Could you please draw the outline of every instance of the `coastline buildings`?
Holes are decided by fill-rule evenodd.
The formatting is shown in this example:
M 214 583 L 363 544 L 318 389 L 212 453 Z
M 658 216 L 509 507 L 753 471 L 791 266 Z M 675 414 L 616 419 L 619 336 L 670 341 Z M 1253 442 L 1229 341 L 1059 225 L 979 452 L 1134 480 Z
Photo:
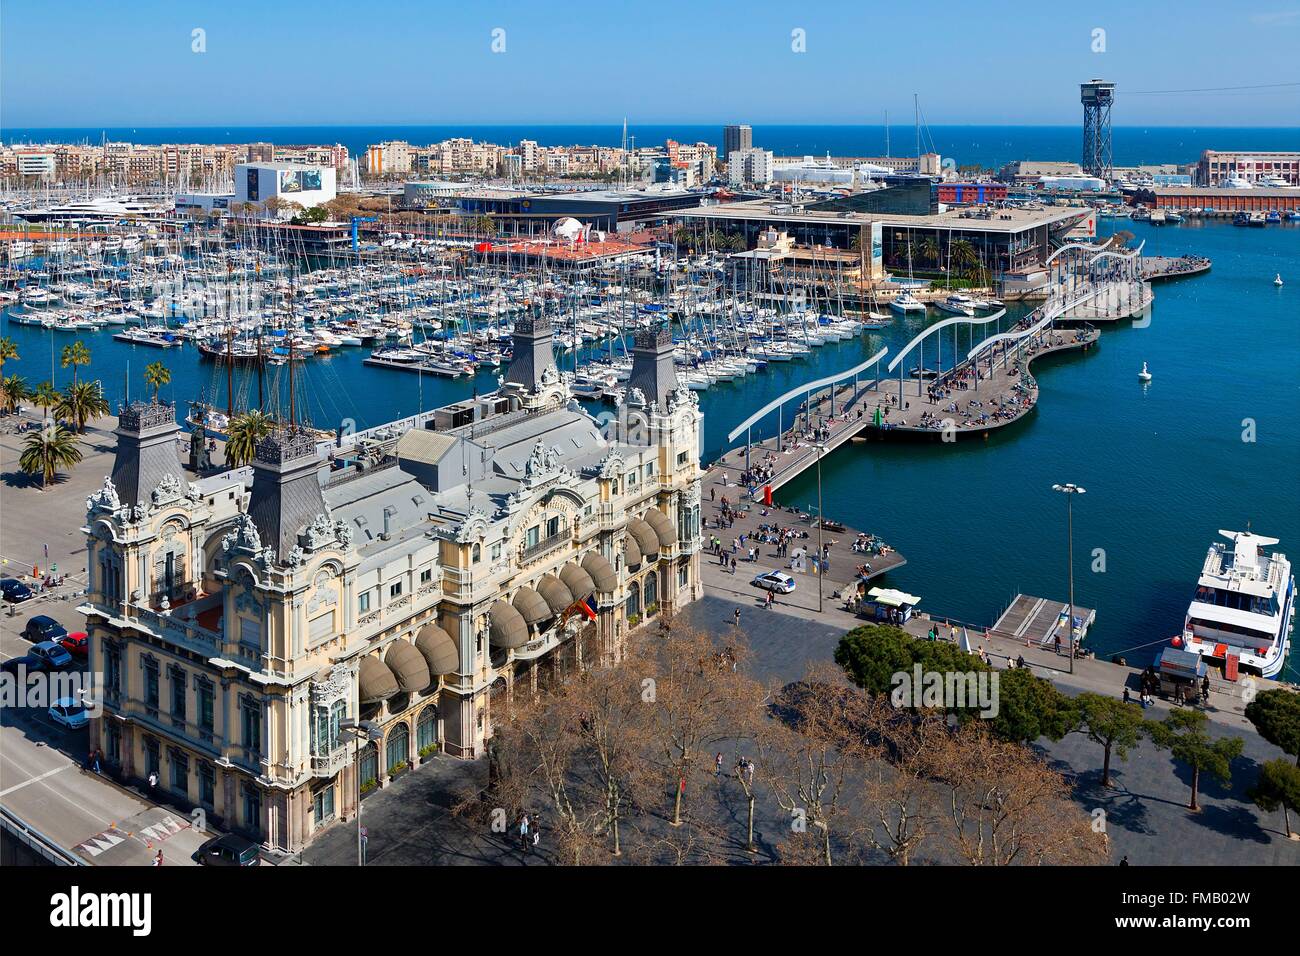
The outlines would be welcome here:
M 1225 180 L 1243 180 L 1248 183 L 1269 186 L 1300 186 L 1300 152 L 1269 152 L 1223 151 L 1206 149 L 1196 165 L 1195 180 L 1197 186 L 1218 186 Z
M 765 186 L 773 181 L 773 153 L 769 150 L 750 148 L 732 150 L 727 163 L 728 182 L 732 185 L 756 185 Z
M 513 694 L 565 676 L 593 661 L 618 659 L 631 628 L 699 597 L 701 415 L 695 395 L 675 380 L 671 336 L 665 327 L 638 333 L 626 401 L 604 427 L 579 407 L 555 365 L 549 320 L 524 318 L 516 323 L 513 359 L 496 392 L 441 408 L 342 467 L 329 468 L 313 437 L 289 426 L 260 441 L 252 466 L 189 482 L 178 461 L 176 415 L 171 405 L 137 402 L 121 410 L 114 470 L 87 504 L 88 592 L 85 606 L 92 669 L 105 674 L 103 715 L 92 722 L 90 742 L 128 779 L 156 778 L 172 801 L 203 807 L 221 826 L 248 834 L 269 848 L 295 852 L 331 821 L 356 813 L 354 793 L 383 786 L 439 749 L 461 757 L 478 757 L 492 733 L 493 712 Z M 339 731 L 344 718 L 375 722 L 377 738 L 357 749 Z
M 723 130 L 723 145 L 720 159 L 724 162 L 729 162 L 732 153 L 741 150 L 747 150 L 753 148 L 752 129 L 749 125 L 726 125 Z
M 346 169 L 349 161 L 347 147 L 340 144 L 316 146 L 304 145 L 277 146 L 267 143 L 239 144 L 141 144 L 107 141 L 99 145 L 81 144 L 14 145 L 0 146 L 0 181 L 76 184 L 102 182 L 122 186 L 164 185 L 176 187 L 228 185 L 237 164 L 245 162 L 279 162 L 332 167 L 337 170 Z

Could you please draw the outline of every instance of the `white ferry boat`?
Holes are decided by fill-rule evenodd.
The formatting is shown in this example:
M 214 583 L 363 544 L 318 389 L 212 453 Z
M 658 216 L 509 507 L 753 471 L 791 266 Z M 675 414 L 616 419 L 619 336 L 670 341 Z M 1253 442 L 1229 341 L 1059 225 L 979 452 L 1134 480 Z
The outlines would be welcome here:
M 1271 678 L 1281 671 L 1287 656 L 1295 610 L 1295 582 L 1289 561 L 1280 553 L 1265 554 L 1265 548 L 1279 543 L 1278 539 L 1245 532 L 1222 530 L 1218 533 L 1233 543 L 1230 549 L 1220 542 L 1210 546 L 1194 597 L 1188 608 L 1182 637 L 1185 649 L 1213 662 L 1225 664 L 1231 656 L 1242 671 Z

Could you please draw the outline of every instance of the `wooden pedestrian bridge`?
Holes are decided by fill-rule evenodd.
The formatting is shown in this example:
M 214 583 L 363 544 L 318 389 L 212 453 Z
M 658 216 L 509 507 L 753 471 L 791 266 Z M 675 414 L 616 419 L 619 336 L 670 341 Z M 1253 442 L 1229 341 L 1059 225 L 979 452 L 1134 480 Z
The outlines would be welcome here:
M 760 499 L 793 480 L 824 456 L 860 436 L 882 439 L 910 437 L 949 442 L 974 435 L 986 437 L 993 431 L 1021 420 L 1036 408 L 1040 389 L 1029 368 L 1032 362 L 1050 354 L 1088 350 L 1099 340 L 1099 331 L 1085 315 L 1100 311 L 1103 321 L 1117 319 L 1110 311 L 1130 310 L 1134 302 L 1150 303 L 1149 291 L 1137 273 L 1140 249 L 1124 254 L 1080 243 L 1061 248 L 1049 263 L 1051 284 L 1048 299 L 1009 330 L 976 340 L 980 330 L 1005 317 L 1005 309 L 986 316 L 956 316 L 939 321 L 920 332 L 889 361 L 886 347 L 851 369 L 798 386 L 757 409 L 727 435 L 731 450 L 713 465 L 747 488 L 749 496 Z M 959 356 L 963 337 L 968 347 L 959 361 L 947 368 L 925 365 L 927 346 L 942 359 L 940 344 L 951 336 L 950 355 Z M 775 431 L 755 442 L 753 432 L 775 416 Z

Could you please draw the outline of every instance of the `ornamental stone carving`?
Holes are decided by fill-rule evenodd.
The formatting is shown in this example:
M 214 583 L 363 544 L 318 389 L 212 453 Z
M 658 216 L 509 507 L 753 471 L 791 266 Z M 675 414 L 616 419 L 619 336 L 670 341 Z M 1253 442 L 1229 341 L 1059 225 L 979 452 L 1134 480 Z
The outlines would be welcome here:
M 105 476 L 101 489 L 86 499 L 86 508 L 88 512 L 102 510 L 115 513 L 121 509 L 122 505 L 116 488 L 112 481 L 111 476 Z
M 182 488 L 179 480 L 173 474 L 164 474 L 160 480 L 158 485 L 151 494 L 151 501 L 155 507 L 175 501 L 182 497 Z
M 235 549 L 256 553 L 263 551 L 260 535 L 251 517 L 246 514 L 240 514 L 236 530 L 223 536 L 222 541 L 222 549 L 226 552 Z
M 465 518 L 454 530 L 454 541 L 463 544 L 482 539 L 486 535 L 489 525 L 488 517 L 482 510 L 475 506 L 470 508 Z
M 346 661 L 332 666 L 324 680 L 313 680 L 311 684 L 311 692 L 312 704 L 320 706 L 328 706 L 341 699 L 351 699 L 354 680 L 352 665 Z

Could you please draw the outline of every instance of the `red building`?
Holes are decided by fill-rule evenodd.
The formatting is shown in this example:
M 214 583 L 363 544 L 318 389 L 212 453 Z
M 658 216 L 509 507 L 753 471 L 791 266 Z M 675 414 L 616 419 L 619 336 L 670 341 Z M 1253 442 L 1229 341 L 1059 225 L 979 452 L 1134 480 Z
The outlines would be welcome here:
M 959 205 L 979 205 L 1007 200 L 1008 186 L 1002 183 L 938 183 L 938 199 L 940 203 Z

